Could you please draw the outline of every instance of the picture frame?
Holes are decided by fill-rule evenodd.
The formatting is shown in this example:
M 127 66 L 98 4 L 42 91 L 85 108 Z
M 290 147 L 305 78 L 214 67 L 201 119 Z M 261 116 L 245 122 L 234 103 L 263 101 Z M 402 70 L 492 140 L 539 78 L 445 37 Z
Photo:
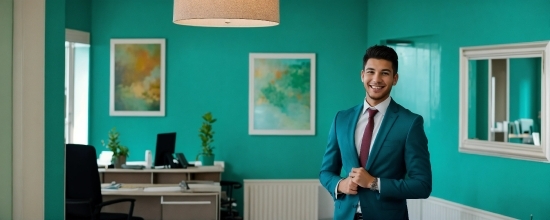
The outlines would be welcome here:
M 249 135 L 315 135 L 316 91 L 316 61 L 314 53 L 249 53 Z
M 110 116 L 156 116 L 161 117 L 165 116 L 165 39 L 110 39 Z

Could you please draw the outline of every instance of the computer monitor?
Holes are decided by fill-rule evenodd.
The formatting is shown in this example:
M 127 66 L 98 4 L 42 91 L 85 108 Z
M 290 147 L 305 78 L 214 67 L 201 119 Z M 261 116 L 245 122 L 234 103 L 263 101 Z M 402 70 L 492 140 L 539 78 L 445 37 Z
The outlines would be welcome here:
M 176 135 L 176 131 L 171 133 L 161 133 L 157 135 L 157 138 L 155 154 L 154 166 L 166 166 L 170 165 L 173 159 L 173 155 L 175 150 Z

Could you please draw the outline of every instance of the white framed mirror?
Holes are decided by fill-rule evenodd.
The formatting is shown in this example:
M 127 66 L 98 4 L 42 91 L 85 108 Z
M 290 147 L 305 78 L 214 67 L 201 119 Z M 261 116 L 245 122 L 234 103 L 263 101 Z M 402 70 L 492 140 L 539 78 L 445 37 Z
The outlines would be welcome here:
M 546 121 L 550 114 L 550 90 L 545 87 L 550 84 L 549 71 L 550 61 L 550 41 L 483 46 L 469 47 L 461 47 L 459 51 L 460 55 L 460 90 L 459 113 L 459 152 L 505 157 L 546 162 L 550 162 L 550 147 L 548 141 L 550 134 L 550 124 Z

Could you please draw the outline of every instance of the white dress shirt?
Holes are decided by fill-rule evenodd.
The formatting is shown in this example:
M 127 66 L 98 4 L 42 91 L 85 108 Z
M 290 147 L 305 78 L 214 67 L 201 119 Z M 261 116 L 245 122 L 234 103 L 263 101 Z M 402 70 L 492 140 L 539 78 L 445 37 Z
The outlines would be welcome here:
M 374 108 L 378 110 L 378 112 L 374 117 L 374 127 L 372 139 L 370 145 L 371 145 L 369 155 L 372 150 L 372 144 L 374 143 L 382 121 L 384 117 L 388 107 L 391 101 L 391 97 L 388 97 L 387 99 L 375 106 L 371 106 L 367 103 L 365 98 L 362 112 L 360 115 L 356 125 L 355 133 L 354 138 L 355 136 L 355 144 L 357 155 L 360 155 L 361 145 L 362 140 L 364 132 L 368 123 L 369 114 L 367 110 L 370 108 Z M 342 179 L 337 183 L 335 191 L 336 195 L 338 195 L 338 186 Z M 380 193 L 381 189 L 380 179 L 378 179 L 378 190 Z M 360 212 L 360 206 L 358 206 L 358 212 Z

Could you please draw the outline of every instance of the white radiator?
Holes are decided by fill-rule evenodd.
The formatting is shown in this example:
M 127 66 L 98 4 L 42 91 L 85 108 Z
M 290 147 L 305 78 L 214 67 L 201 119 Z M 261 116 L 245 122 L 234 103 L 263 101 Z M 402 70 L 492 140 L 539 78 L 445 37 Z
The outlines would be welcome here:
M 250 220 L 318 220 L 319 180 L 315 179 L 309 180 L 244 180 L 244 220 Z
M 457 220 L 514 220 L 516 219 L 502 215 L 471 207 L 456 203 L 434 197 L 430 197 L 427 199 L 411 200 L 407 200 L 409 215 L 410 220 L 430 220 L 434 219 Z
M 326 190 L 320 186 L 319 180 L 315 179 L 307 180 L 248 180 L 244 179 L 244 220 L 307 220 L 332 219 L 332 214 L 334 210 L 332 199 Z M 410 220 L 431 220 L 435 219 L 456 220 L 515 220 L 513 218 L 441 199 L 434 197 L 430 197 L 427 199 L 415 199 L 407 200 L 409 215 Z

